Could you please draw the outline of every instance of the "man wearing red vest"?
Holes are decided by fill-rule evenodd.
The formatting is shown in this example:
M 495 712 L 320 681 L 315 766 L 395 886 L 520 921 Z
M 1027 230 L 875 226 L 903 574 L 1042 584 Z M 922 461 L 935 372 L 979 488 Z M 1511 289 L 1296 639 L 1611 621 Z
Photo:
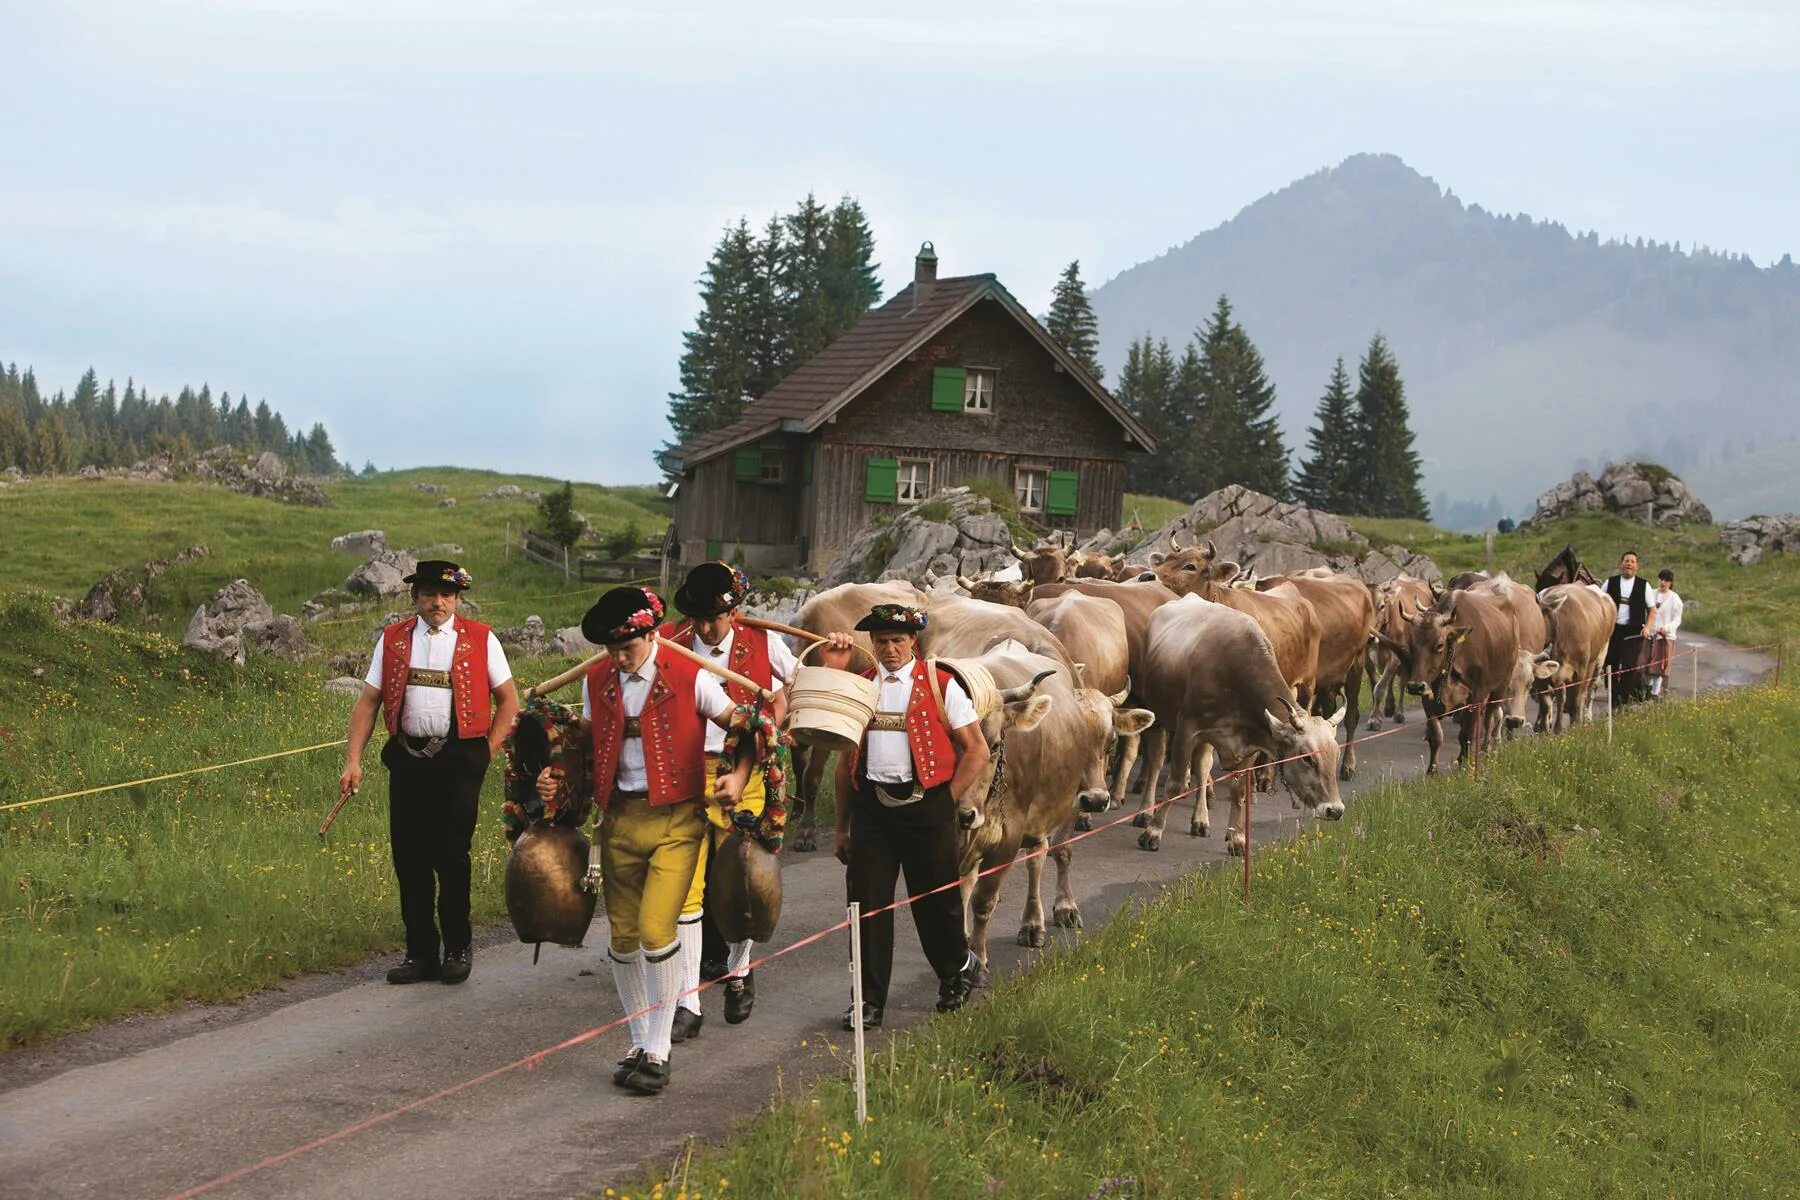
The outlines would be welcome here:
M 877 605 L 855 628 L 870 633 L 878 666 L 864 675 L 878 682 L 877 711 L 856 754 L 839 756 L 836 777 L 836 855 L 847 867 L 848 899 L 863 906 L 863 1010 L 844 1013 L 844 1029 L 881 1026 L 892 966 L 895 883 L 903 871 L 908 894 L 917 895 L 945 888 L 912 904 L 912 913 L 924 952 L 940 981 L 938 1011 L 952 1011 L 965 1003 L 978 966 L 967 945 L 961 891 L 949 886 L 961 877 L 955 798 L 972 787 L 989 762 L 989 752 L 976 711 L 962 686 L 949 672 L 937 667 L 935 682 L 916 653 L 918 633 L 926 626 L 927 613 L 901 605 Z M 849 661 L 847 649 L 822 652 L 822 664 L 843 669 Z
M 653 638 L 664 611 L 660 598 L 643 588 L 626 586 L 607 591 L 582 619 L 583 636 L 606 647 L 609 656 L 589 669 L 583 688 L 583 720 L 593 731 L 595 796 L 602 816 L 596 835 L 610 935 L 610 962 L 621 1002 L 630 1019 L 632 1049 L 613 1076 L 616 1085 L 640 1094 L 656 1094 L 666 1087 L 676 1001 L 682 985 L 678 923 L 708 830 L 703 808 L 709 795 L 705 737 L 708 722 L 726 727 L 735 706 L 717 679 L 691 661 L 657 646 Z M 747 755 L 711 789 L 722 807 L 732 808 L 742 795 L 752 762 Z M 537 781 L 540 791 L 555 787 L 547 772 Z
M 351 712 L 342 793 L 360 790 L 363 754 L 381 709 L 389 736 L 380 754 L 388 773 L 390 841 L 407 941 L 405 960 L 386 975 L 389 982 L 402 985 L 435 978 L 454 985 L 468 979 L 472 964 L 470 909 L 470 851 L 482 779 L 517 716 L 519 701 L 504 653 L 488 625 L 455 616 L 460 594 L 472 583 L 469 573 L 450 561 L 426 560 L 407 578 L 418 616 L 389 625 L 378 638 L 362 691 Z
M 689 618 L 680 624 L 665 625 L 659 633 L 669 640 L 689 647 L 774 693 L 772 719 L 780 725 L 787 703 L 781 692 L 799 664 L 786 642 L 762 629 L 739 623 L 735 614 L 750 589 L 745 575 L 725 562 L 706 562 L 693 568 L 675 594 L 675 605 Z M 705 808 L 708 828 L 699 863 L 680 918 L 682 989 L 671 1037 L 677 1043 L 698 1036 L 703 1022 L 699 988 L 702 979 L 724 979 L 724 1012 L 726 1023 L 737 1024 L 748 1019 L 755 1003 L 754 976 L 748 969 L 753 942 L 748 940 L 727 944 L 704 912 L 708 870 L 720 845 L 731 832 L 733 814 L 711 801 Z M 752 772 L 734 811 L 754 818 L 761 814 L 765 800 L 761 775 Z M 712 781 L 725 742 L 725 730 L 710 724 L 706 730 L 707 777 Z M 737 706 L 755 701 L 755 694 L 740 684 L 727 682 L 726 692 Z

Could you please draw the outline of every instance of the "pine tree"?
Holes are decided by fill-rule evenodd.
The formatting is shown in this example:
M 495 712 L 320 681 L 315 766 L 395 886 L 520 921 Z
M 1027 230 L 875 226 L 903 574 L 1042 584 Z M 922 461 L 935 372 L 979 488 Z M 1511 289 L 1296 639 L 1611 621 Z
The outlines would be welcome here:
M 1127 466 L 1127 487 L 1160 495 L 1174 493 L 1169 477 L 1173 467 L 1172 445 L 1179 440 L 1177 423 L 1183 419 L 1176 406 L 1177 367 L 1167 340 L 1156 342 L 1147 334 L 1130 345 L 1116 394 L 1124 406 L 1157 438 L 1162 449 L 1156 456 L 1134 456 Z
M 1414 449 L 1403 385 L 1396 362 L 1382 335 L 1376 334 L 1360 364 L 1356 399 L 1356 441 L 1354 475 L 1358 513 L 1372 516 L 1429 519 L 1429 512 L 1420 483 L 1420 459 Z
M 1288 495 L 1288 455 L 1273 409 L 1275 391 L 1266 374 L 1262 357 L 1241 326 L 1234 321 L 1228 297 L 1221 295 L 1210 320 L 1198 334 L 1199 390 L 1185 449 L 1195 472 L 1194 495 L 1204 495 L 1234 482 L 1279 499 Z
M 787 370 L 804 363 L 827 345 L 834 335 L 825 292 L 826 243 L 829 232 L 830 213 L 810 192 L 784 223 L 786 248 L 778 281 L 778 296 L 784 324 L 789 334 Z
M 337 459 L 335 449 L 323 424 L 315 423 L 310 429 L 306 439 L 306 454 L 308 470 L 317 474 L 338 474 L 341 469 Z
M 1340 355 L 1316 411 L 1316 424 L 1310 433 L 1308 457 L 1297 474 L 1293 484 L 1294 500 L 1311 508 L 1332 513 L 1356 512 L 1356 481 L 1353 474 L 1357 438 L 1354 403 L 1344 362 Z
M 1078 260 L 1071 262 L 1060 277 L 1054 289 L 1052 302 L 1044 323 L 1051 336 L 1097 380 L 1102 379 L 1103 369 L 1097 361 L 1098 337 L 1097 320 L 1080 277 Z
M 565 548 L 572 547 L 580 537 L 583 529 L 581 518 L 574 512 L 574 496 L 571 482 L 566 482 L 561 488 L 544 494 L 538 502 L 538 514 L 543 525 L 543 535 L 556 544 Z
M 859 321 L 880 298 L 881 287 L 873 257 L 875 249 L 873 234 L 863 210 L 856 200 L 845 195 L 831 211 L 827 225 L 821 269 L 821 287 L 827 344 Z
M 669 420 L 674 432 L 671 447 L 731 424 L 754 397 L 752 386 L 756 379 L 756 350 L 746 317 L 755 287 L 756 245 L 746 220 L 726 229 L 701 279 L 702 308 L 694 329 L 684 335 L 684 352 L 679 367 L 681 390 L 670 394 Z
M 786 251 L 786 227 L 781 217 L 772 215 L 764 227 L 763 236 L 753 243 L 752 260 L 746 286 L 743 319 L 746 339 L 751 348 L 752 370 L 746 385 L 747 394 L 754 400 L 775 386 L 793 365 L 789 335 L 780 301 L 780 283 Z

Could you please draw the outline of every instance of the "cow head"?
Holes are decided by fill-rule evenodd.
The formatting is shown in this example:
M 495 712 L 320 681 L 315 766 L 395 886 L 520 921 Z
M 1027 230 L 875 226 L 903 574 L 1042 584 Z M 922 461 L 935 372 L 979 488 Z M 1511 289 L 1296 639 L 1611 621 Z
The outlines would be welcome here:
M 1469 627 L 1455 623 L 1454 605 L 1449 612 L 1438 608 L 1427 610 L 1415 604 L 1411 611 L 1402 605 L 1400 617 L 1407 627 L 1404 648 L 1398 651 L 1407 671 L 1407 693 L 1442 702 L 1441 691 L 1451 670 L 1456 646 L 1468 636 Z
M 1115 567 L 1110 555 L 1098 553 L 1089 553 L 1076 556 L 1072 564 L 1074 569 L 1073 573 L 1076 579 L 1088 579 L 1109 580 L 1113 578 Z
M 1052 707 L 1054 697 L 1038 694 L 1039 685 L 1054 672 L 1046 671 L 1036 676 L 1027 683 L 1001 690 L 994 710 L 982 717 L 982 733 L 990 751 L 990 760 L 980 775 L 957 801 L 958 826 L 965 832 L 976 831 L 986 822 L 989 803 L 999 801 L 995 775 L 1001 768 L 1005 738 L 1010 731 L 1030 732 L 1041 724 Z
M 1030 551 L 1020 551 L 1015 546 L 1015 554 L 1019 557 L 1024 577 L 1030 584 L 1052 583 L 1065 581 L 1069 576 L 1069 565 L 1067 552 L 1059 546 L 1042 546 Z
M 1338 788 L 1340 749 L 1336 736 L 1347 711 L 1342 705 L 1331 717 L 1311 716 L 1289 701 L 1286 717 L 1264 711 L 1270 734 L 1272 757 L 1281 764 L 1283 776 L 1293 797 L 1309 811 L 1324 819 L 1336 820 L 1342 817 L 1345 807 Z
M 1194 546 L 1165 553 L 1152 553 L 1149 562 L 1155 577 L 1178 596 L 1197 593 L 1208 599 L 1215 597 L 1218 588 L 1230 582 L 1241 569 L 1236 562 L 1218 562 L 1216 548 L 1209 538 L 1204 547 Z
M 957 583 L 975 599 L 1022 609 L 1028 604 L 1033 584 L 1023 581 L 972 580 L 958 575 Z
M 1151 710 L 1123 707 L 1129 692 L 1129 686 L 1116 695 L 1108 696 L 1091 687 L 1077 690 L 1078 703 L 1098 751 L 1085 763 L 1077 804 L 1082 812 L 1103 812 L 1111 805 L 1111 792 L 1107 776 L 1119 736 L 1138 736 L 1154 725 L 1155 717 Z

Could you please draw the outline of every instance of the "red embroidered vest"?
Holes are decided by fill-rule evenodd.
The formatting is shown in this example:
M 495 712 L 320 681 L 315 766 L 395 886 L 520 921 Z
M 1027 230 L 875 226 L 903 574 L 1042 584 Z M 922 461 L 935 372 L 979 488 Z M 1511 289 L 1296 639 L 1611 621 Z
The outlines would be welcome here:
M 913 665 L 913 683 L 906 714 L 907 734 L 913 762 L 915 778 L 921 787 L 928 788 L 949 783 L 954 773 L 957 757 L 944 714 L 939 710 L 927 679 L 925 662 L 915 658 Z M 946 669 L 938 667 L 939 689 L 946 692 L 955 678 Z M 868 736 L 866 732 L 852 763 L 852 777 L 858 774 Z M 865 678 L 877 679 L 877 671 L 873 669 L 862 673 Z
M 655 654 L 655 677 L 639 717 L 650 804 L 702 803 L 705 795 L 705 720 L 695 710 L 695 684 L 700 668 L 686 659 L 659 648 Z M 597 802 L 602 810 L 609 804 L 617 775 L 626 719 L 617 665 L 607 658 L 588 669 L 587 680 L 594 751 L 593 783 Z
M 450 672 L 457 737 L 463 739 L 485 736 L 490 729 L 491 709 L 487 655 L 490 626 L 460 617 L 453 617 L 456 639 Z M 381 692 L 387 730 L 390 735 L 398 735 L 410 667 L 411 648 L 417 617 L 389 625 L 382 633 L 383 662 Z
M 767 631 L 739 624 L 734 621 L 732 649 L 725 666 L 757 683 L 766 691 L 773 687 L 773 671 Z M 691 647 L 694 632 L 692 621 L 677 625 L 672 623 L 659 630 L 659 635 L 684 647 Z M 748 689 L 734 682 L 722 681 L 729 696 L 736 705 L 750 703 L 755 697 Z

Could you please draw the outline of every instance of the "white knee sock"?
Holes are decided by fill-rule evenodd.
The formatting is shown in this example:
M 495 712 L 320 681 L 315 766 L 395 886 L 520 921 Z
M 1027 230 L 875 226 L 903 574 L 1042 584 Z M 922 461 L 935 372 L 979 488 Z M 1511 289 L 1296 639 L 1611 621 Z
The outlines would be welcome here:
M 683 915 L 678 921 L 678 937 L 681 949 L 679 956 L 682 970 L 679 991 L 687 993 L 678 1002 L 679 1006 L 698 1016 L 702 1013 L 699 990 L 701 958 L 702 954 L 701 913 Z
M 727 962 L 727 977 L 737 977 L 746 973 L 751 959 L 751 953 L 754 943 L 751 939 L 746 939 L 742 941 L 730 943 Z
M 623 956 L 609 949 L 609 959 L 616 988 L 622 1005 L 629 1018 L 629 1027 L 633 1050 L 647 1049 L 649 1017 L 637 1014 L 649 1005 L 649 997 L 643 950 L 638 948 Z
M 679 940 L 665 947 L 644 950 L 644 969 L 649 985 L 648 1003 L 656 1006 L 648 1015 L 643 1049 L 652 1056 L 667 1062 L 670 1053 L 672 1028 L 676 1006 L 675 998 L 681 989 L 682 969 Z

